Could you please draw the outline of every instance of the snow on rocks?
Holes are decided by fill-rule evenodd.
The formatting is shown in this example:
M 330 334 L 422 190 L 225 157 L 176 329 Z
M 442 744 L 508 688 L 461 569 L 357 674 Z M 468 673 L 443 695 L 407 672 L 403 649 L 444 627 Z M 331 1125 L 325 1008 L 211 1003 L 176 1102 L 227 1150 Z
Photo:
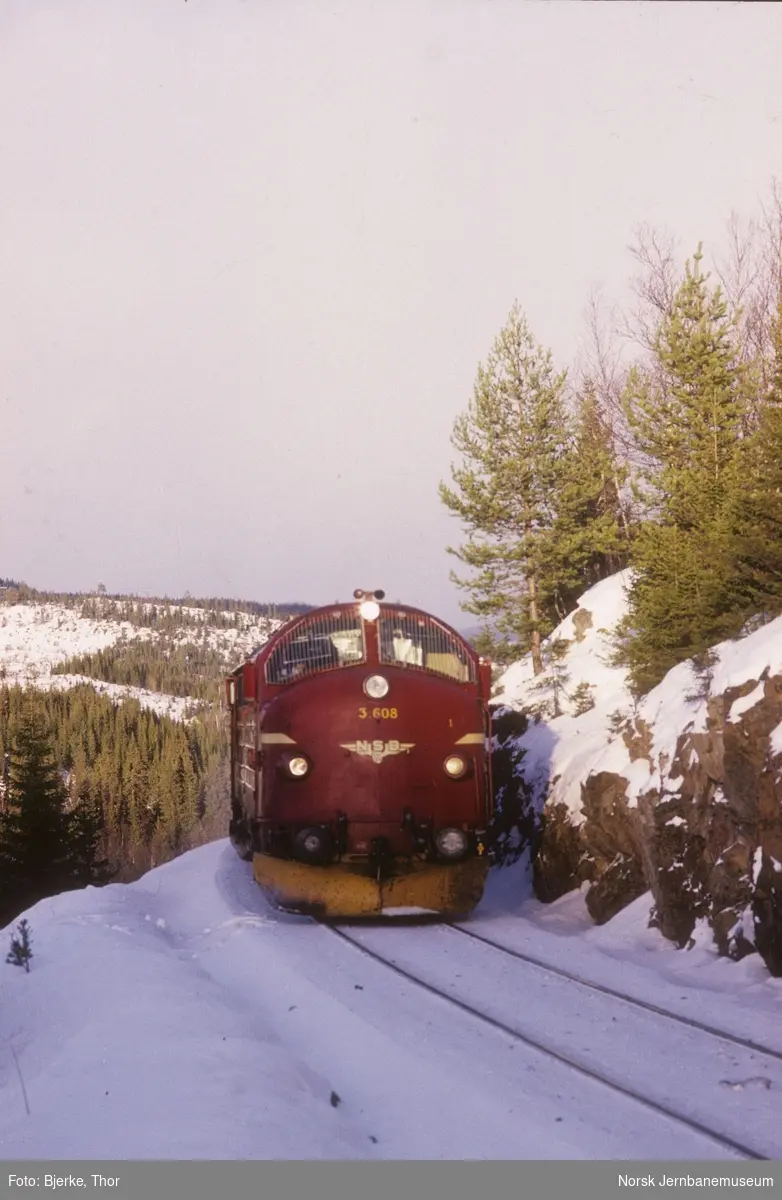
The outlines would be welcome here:
M 629 572 L 621 572 L 598 583 L 581 597 L 577 607 L 544 643 L 544 655 L 553 644 L 565 641 L 568 647 L 559 666 L 549 662 L 542 676 L 535 678 L 529 654 L 512 666 L 499 679 L 493 703 L 530 711 L 537 707 L 557 704 L 562 714 L 533 721 L 518 740 L 518 747 L 524 751 L 524 777 L 532 786 L 537 806 L 548 800 L 564 804 L 575 822 L 581 819 L 580 783 L 603 754 L 608 757 L 600 769 L 616 769 L 607 762 L 624 765 L 627 753 L 617 733 L 612 738 L 612 724 L 630 715 L 634 707 L 625 670 L 611 665 L 612 632 L 626 610 L 626 588 L 629 584 Z M 578 714 L 574 693 L 581 683 L 591 687 L 593 707 Z
M 650 890 L 654 901 L 653 915 L 665 937 L 687 945 L 699 920 L 707 920 L 720 952 L 737 958 L 757 947 L 773 974 L 782 974 L 782 887 L 772 863 L 782 858 L 782 642 L 782 617 L 712 648 L 712 666 L 698 674 L 690 661 L 676 665 L 654 689 L 634 703 L 623 671 L 609 664 L 610 630 L 624 613 L 626 579 L 620 573 L 584 594 L 577 609 L 547 641 L 548 663 L 545 674 L 535 681 L 528 658 L 508 670 L 499 682 L 499 701 L 527 711 L 530 721 L 516 741 L 520 770 L 537 813 L 544 814 L 542 844 L 535 861 L 537 894 L 549 900 L 589 881 L 585 904 L 596 921 L 609 920 L 629 902 Z M 577 686 L 591 683 L 591 708 L 579 712 Z M 563 654 L 551 653 L 558 641 Z

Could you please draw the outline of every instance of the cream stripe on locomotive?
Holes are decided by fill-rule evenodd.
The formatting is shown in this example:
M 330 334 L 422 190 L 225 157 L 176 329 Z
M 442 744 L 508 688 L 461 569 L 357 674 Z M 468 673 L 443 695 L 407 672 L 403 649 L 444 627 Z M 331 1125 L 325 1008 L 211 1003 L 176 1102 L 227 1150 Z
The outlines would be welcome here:
M 478 733 L 470 733 L 457 740 L 454 744 L 457 745 L 462 745 L 483 744 L 486 736 L 483 732 Z
M 296 741 L 284 733 L 272 732 L 261 732 L 259 736 L 260 743 L 264 745 L 283 744 L 295 745 Z

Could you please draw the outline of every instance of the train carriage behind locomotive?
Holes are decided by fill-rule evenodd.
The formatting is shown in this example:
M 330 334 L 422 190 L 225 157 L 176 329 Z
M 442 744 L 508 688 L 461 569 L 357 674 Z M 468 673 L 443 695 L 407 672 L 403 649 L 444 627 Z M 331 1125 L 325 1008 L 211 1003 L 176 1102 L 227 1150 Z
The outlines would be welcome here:
M 458 916 L 470 912 L 482 895 L 488 864 L 484 843 L 492 812 L 490 757 L 490 665 L 449 626 L 419 609 L 382 603 L 384 593 L 356 591 L 354 603 L 316 609 L 288 623 L 226 680 L 231 719 L 231 840 L 242 857 L 253 860 L 255 878 L 273 903 L 284 909 L 332 918 L 427 912 Z

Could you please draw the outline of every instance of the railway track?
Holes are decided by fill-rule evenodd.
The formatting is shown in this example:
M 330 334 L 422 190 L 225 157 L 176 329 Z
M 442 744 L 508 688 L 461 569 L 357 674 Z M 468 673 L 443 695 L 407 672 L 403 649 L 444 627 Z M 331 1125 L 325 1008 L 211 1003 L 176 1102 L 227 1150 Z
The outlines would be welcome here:
M 714 1129 L 704 1123 L 644 1094 L 630 1084 L 618 1081 L 595 1069 L 578 1057 L 561 1049 L 556 1049 L 504 1020 L 487 1014 L 473 1004 L 444 990 L 411 970 L 406 969 L 350 935 L 342 928 L 331 925 L 328 931 L 363 955 L 386 967 L 397 975 L 473 1018 L 544 1056 L 561 1064 L 613 1092 L 707 1139 L 716 1146 L 752 1161 L 766 1161 L 771 1157 L 739 1139 Z M 504 948 L 478 936 L 477 941 L 485 941 L 500 952 Z M 712 1036 L 723 1036 L 712 1032 L 706 1027 L 701 1025 L 700 1030 Z M 446 925 L 446 929 L 456 932 L 454 927 Z M 617 994 L 616 999 L 623 1000 L 627 998 Z M 655 1015 L 670 1016 L 664 1012 Z
M 726 1042 L 782 1062 L 782 1052 L 751 1040 L 663 1008 L 651 1003 L 590 980 L 520 951 L 464 928 L 457 923 L 446 923 L 445 928 L 452 932 L 468 937 L 493 949 L 548 973 L 560 977 L 597 993 L 609 996 L 635 1008 L 654 1013 L 686 1027 L 701 1031 Z

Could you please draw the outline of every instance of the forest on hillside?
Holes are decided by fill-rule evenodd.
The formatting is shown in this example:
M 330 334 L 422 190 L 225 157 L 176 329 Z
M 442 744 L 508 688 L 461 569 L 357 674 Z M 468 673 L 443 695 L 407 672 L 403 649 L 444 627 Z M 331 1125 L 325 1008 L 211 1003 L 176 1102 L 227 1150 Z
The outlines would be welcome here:
M 127 881 L 195 846 L 225 835 L 228 817 L 227 743 L 224 712 L 215 704 L 186 724 L 162 717 L 131 700 L 116 704 L 86 684 L 62 692 L 0 687 L 0 761 L 3 765 L 0 799 L 0 922 L 4 923 L 41 897 L 86 882 Z M 73 868 L 68 849 L 74 842 L 82 847 L 77 869 Z M 90 831 L 85 843 L 84 820 Z
M 51 668 L 54 674 L 82 675 L 116 684 L 134 686 L 153 691 L 184 697 L 214 705 L 219 704 L 222 694 L 223 679 L 234 664 L 226 661 L 226 655 L 215 648 L 190 641 L 174 644 L 167 640 L 150 642 L 141 640 L 122 643 L 92 653 L 74 657 Z
M 615 664 L 627 667 L 633 692 L 642 696 L 676 664 L 689 660 L 702 684 L 709 677 L 709 647 L 771 619 L 782 611 L 782 189 L 775 183 L 756 216 L 731 218 L 709 269 L 702 244 L 683 257 L 673 237 L 642 226 L 632 248 L 637 270 L 629 309 L 608 305 L 598 293 L 589 300 L 581 354 L 573 370 L 563 369 L 536 339 L 518 302 L 478 370 L 470 403 L 454 424 L 451 442 L 458 455 L 449 483 L 440 483 L 440 497 L 469 535 L 462 545 L 448 548 L 461 564 L 451 577 L 466 594 L 464 609 L 484 619 L 480 645 L 503 664 L 530 652 L 535 673 L 540 675 L 557 649 L 544 641 L 589 586 L 620 569 L 628 568 L 629 611 L 615 637 Z
M 184 609 L 167 600 L 43 593 L 8 580 L 0 597 L 3 606 L 29 603 L 62 605 L 64 597 L 81 618 L 128 623 L 141 634 L 128 636 L 124 628 L 115 645 L 56 664 L 51 674 L 74 674 L 194 700 L 187 722 L 161 716 L 132 699 L 117 703 L 85 683 L 62 691 L 0 685 L 0 923 L 46 895 L 88 882 L 127 881 L 199 844 L 225 836 L 229 814 L 227 713 L 224 704 L 224 678 L 242 656 L 235 637 L 254 633 L 261 643 L 295 606 L 189 600 Z

